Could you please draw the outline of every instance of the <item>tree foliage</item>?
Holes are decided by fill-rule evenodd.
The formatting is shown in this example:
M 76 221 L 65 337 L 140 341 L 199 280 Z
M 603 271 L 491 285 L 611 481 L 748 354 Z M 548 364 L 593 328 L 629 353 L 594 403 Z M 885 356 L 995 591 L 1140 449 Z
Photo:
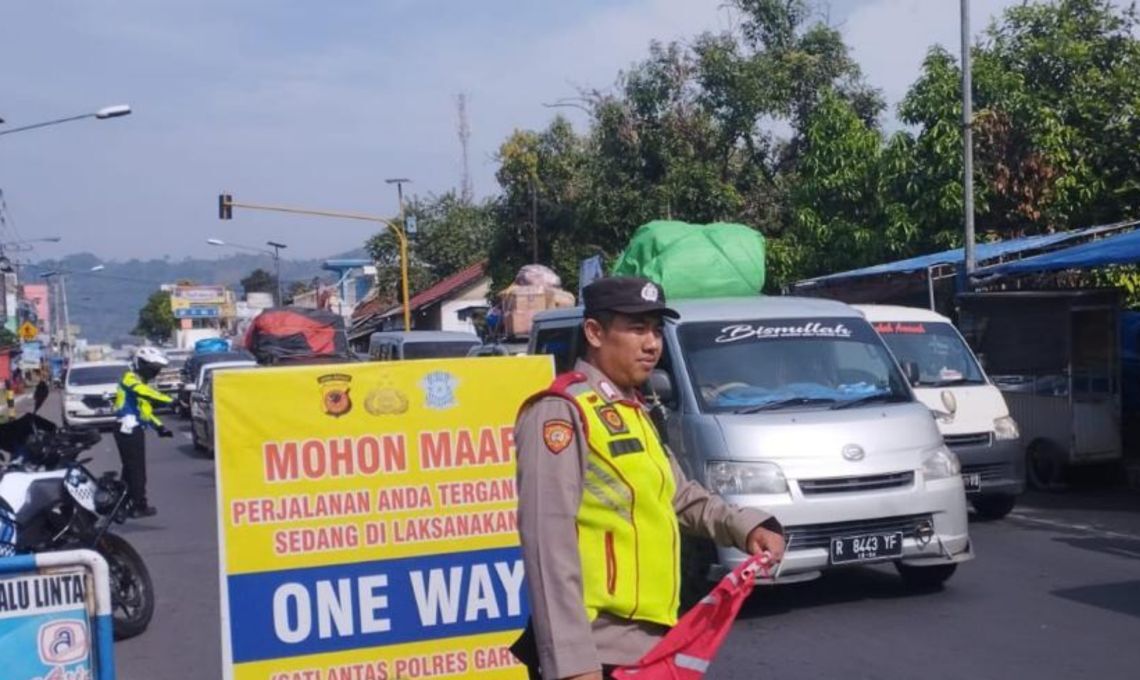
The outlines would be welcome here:
M 895 114 L 902 128 L 887 135 L 879 125 L 885 107 L 880 93 L 867 82 L 837 28 L 825 23 L 807 0 L 728 0 L 737 17 L 732 30 L 699 35 L 683 42 L 651 43 L 645 59 L 619 75 L 611 90 L 585 90 L 562 104 L 586 112 L 586 125 L 577 130 L 561 115 L 539 130 L 515 130 L 498 148 L 500 193 L 479 206 L 466 205 L 452 194 L 412 202 L 423 233 L 413 247 L 413 286 L 418 288 L 482 256 L 488 257 L 497 290 L 508 284 L 520 266 L 535 260 L 552 266 L 573 290 L 580 259 L 599 254 L 612 263 L 638 226 L 653 219 L 742 222 L 762 232 L 768 239 L 768 280 L 771 288 L 799 279 L 961 245 L 964 207 L 960 68 L 955 54 L 933 45 Z M 992 24 L 973 47 L 975 212 L 982 239 L 995 239 L 1110 222 L 1136 215 L 1140 207 L 1140 68 L 1137 11 L 1110 0 L 1041 0 L 1014 5 Z M 395 241 L 381 233 L 368 245 L 390 287 Z
M 415 292 L 486 257 L 494 218 L 494 207 L 492 203 L 472 204 L 464 201 L 453 190 L 440 195 L 430 195 L 424 198 L 413 197 L 405 207 L 407 215 L 415 219 L 416 233 L 408 236 L 410 289 Z M 381 291 L 389 291 L 391 300 L 399 298 L 400 278 L 400 255 L 399 242 L 391 229 L 372 235 L 365 247 L 378 266 L 378 284 Z M 399 224 L 398 218 L 393 218 L 394 223 Z
M 253 270 L 250 274 L 240 280 L 240 284 L 245 294 L 256 293 L 275 293 L 277 288 L 277 282 L 275 276 L 262 268 L 258 268 Z
M 141 336 L 156 342 L 163 342 L 170 339 L 177 325 L 171 305 L 171 295 L 169 291 L 158 290 L 152 293 L 138 313 L 138 319 L 132 334 Z

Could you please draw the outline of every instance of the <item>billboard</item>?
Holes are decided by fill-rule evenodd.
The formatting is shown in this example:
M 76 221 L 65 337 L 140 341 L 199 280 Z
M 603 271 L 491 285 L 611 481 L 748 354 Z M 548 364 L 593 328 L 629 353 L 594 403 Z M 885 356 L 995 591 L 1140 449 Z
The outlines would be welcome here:
M 494 678 L 526 678 L 508 650 L 529 616 L 517 533 L 513 423 L 523 399 L 547 386 L 554 375 L 551 358 L 531 356 L 351 364 L 222 372 L 215 377 L 216 451 L 224 677 L 244 680 L 307 677 L 425 678 L 452 675 Z
M 176 285 L 171 288 L 171 307 L 173 315 L 176 319 L 215 318 L 224 316 L 223 309 L 227 302 L 226 290 L 223 286 L 209 285 Z

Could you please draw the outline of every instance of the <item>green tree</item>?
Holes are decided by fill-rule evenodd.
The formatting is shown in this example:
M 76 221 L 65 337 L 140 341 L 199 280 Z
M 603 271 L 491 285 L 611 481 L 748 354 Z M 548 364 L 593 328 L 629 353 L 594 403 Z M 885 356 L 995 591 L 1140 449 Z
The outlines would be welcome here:
M 978 231 L 986 238 L 1001 238 L 1114 221 L 1135 214 L 1140 205 L 1140 152 L 1132 143 L 1120 143 L 1140 135 L 1140 42 L 1135 38 L 1137 23 L 1134 7 L 1120 8 L 1108 0 L 1058 0 L 1013 6 L 987 30 L 984 38 L 971 50 L 974 59 L 975 201 Z M 938 46 L 929 52 L 920 76 L 899 106 L 900 119 L 918 132 L 901 134 L 896 146 L 910 153 L 890 187 L 894 201 L 905 204 L 918 233 L 912 247 L 922 251 L 961 244 L 962 199 L 960 72 L 956 57 Z
M 172 310 L 169 291 L 158 290 L 151 294 L 144 305 L 139 311 L 136 326 L 132 333 L 145 337 L 155 342 L 163 342 L 170 339 L 176 327 L 177 323 Z
M 453 190 L 440 195 L 430 195 L 425 198 L 413 197 L 406 207 L 407 216 L 415 218 L 416 233 L 409 236 L 409 283 L 413 293 L 486 257 L 494 220 L 493 204 L 473 204 L 463 201 Z M 393 300 L 399 300 L 400 276 L 400 257 L 398 241 L 390 230 L 386 229 L 371 237 L 365 247 L 378 266 L 378 286 Z
M 256 293 L 275 293 L 277 286 L 276 278 L 269 272 L 261 268 L 257 268 L 248 275 L 240 280 L 240 284 L 245 294 Z
M 542 131 L 517 131 L 500 147 L 498 180 L 503 190 L 491 259 L 497 285 L 504 285 L 520 264 L 531 261 L 531 213 L 537 223 L 538 259 L 555 267 L 569 287 L 573 287 L 580 258 L 600 253 L 610 262 L 625 247 L 633 231 L 644 222 L 665 217 L 693 222 L 736 221 L 751 225 L 777 240 L 794 224 L 790 193 L 798 182 L 797 173 L 809 121 L 825 96 L 840 100 L 855 114 L 858 123 L 872 130 L 883 105 L 879 94 L 864 83 L 861 73 L 836 30 L 812 19 L 808 3 L 798 0 L 734 0 L 742 18 L 736 29 L 718 34 L 705 34 L 685 43 L 651 44 L 647 58 L 619 76 L 613 92 L 588 91 L 567 104 L 587 110 L 590 127 L 579 135 L 561 118 Z M 792 278 L 804 261 L 800 246 L 773 242 L 769 257 L 779 278 Z M 784 123 L 794 131 L 791 140 L 779 140 L 770 131 L 772 121 Z

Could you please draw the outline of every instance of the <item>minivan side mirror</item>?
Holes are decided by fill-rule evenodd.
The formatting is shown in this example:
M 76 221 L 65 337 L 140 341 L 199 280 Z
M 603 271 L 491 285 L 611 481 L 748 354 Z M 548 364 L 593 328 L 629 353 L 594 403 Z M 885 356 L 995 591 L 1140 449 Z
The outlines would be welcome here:
M 918 363 L 914 361 L 901 361 L 901 367 L 909 383 L 913 386 L 917 385 L 920 381 L 921 377 L 920 369 Z
M 670 376 L 667 371 L 660 369 L 654 369 L 651 373 L 648 383 L 649 393 L 656 396 L 659 401 L 665 405 L 671 405 L 675 400 L 674 387 Z

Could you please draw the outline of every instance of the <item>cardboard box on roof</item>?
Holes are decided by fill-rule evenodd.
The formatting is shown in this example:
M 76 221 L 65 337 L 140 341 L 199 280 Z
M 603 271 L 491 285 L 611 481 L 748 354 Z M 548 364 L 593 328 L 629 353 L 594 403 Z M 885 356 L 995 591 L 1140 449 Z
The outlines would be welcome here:
M 521 271 L 515 282 L 502 291 L 500 295 L 504 330 L 509 337 L 529 336 L 534 314 L 545 310 L 573 306 L 577 300 L 573 294 L 556 286 L 535 282 L 543 279 L 539 274 L 550 273 L 545 280 L 559 281 L 548 268 L 528 265 L 533 270 Z M 524 272 L 531 276 L 523 276 Z

